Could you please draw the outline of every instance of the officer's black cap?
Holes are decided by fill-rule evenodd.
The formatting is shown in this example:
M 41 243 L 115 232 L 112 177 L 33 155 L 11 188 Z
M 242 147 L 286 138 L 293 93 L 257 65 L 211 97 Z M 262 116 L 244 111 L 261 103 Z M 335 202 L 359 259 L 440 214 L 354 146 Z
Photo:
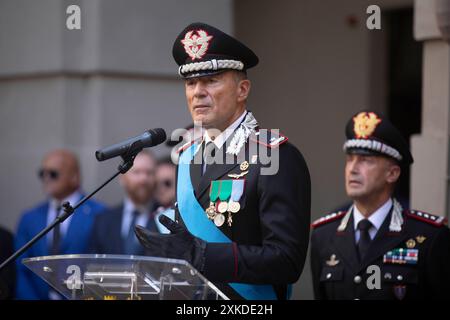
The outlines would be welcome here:
M 346 134 L 347 140 L 344 145 L 344 150 L 348 153 L 352 153 L 370 155 L 383 155 L 395 159 L 401 165 L 409 165 L 413 163 L 413 158 L 410 152 L 408 144 L 399 131 L 389 120 L 378 113 L 370 111 L 362 111 L 351 117 L 346 126 Z
M 174 42 L 172 52 L 174 58 L 179 67 L 179 74 L 184 78 L 198 77 L 216 74 L 228 70 L 244 71 L 257 65 L 259 60 L 255 53 L 245 45 L 231 36 L 214 27 L 204 23 L 197 22 L 189 25 L 181 32 Z

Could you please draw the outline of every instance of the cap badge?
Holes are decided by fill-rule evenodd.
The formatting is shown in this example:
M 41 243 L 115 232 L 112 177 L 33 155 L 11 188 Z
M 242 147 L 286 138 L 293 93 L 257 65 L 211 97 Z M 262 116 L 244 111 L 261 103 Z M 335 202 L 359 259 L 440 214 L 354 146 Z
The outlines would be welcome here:
M 377 126 L 381 121 L 382 120 L 378 118 L 376 114 L 371 112 L 370 113 L 364 112 L 362 112 L 353 118 L 354 124 L 354 131 L 356 135 L 357 138 L 367 138 L 373 133 Z
M 207 52 L 209 46 L 209 42 L 213 37 L 203 30 L 192 30 L 187 32 L 183 40 L 180 40 L 184 46 L 185 51 L 193 60 L 197 59 L 201 59 Z

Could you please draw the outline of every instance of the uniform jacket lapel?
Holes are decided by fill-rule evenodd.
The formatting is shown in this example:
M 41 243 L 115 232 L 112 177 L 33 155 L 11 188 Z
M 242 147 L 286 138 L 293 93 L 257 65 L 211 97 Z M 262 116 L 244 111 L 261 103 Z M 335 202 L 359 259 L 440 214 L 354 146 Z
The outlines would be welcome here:
M 218 180 L 238 165 L 236 160 L 245 150 L 249 143 L 247 143 L 243 146 L 238 156 L 231 156 L 226 154 L 227 148 L 234 134 L 233 133 L 216 153 L 224 156 L 224 160 L 223 164 L 219 163 L 215 163 L 207 166 L 206 170 L 203 175 L 201 174 L 202 170 L 202 148 L 196 153 L 190 165 L 191 180 L 194 188 L 196 197 L 202 205 L 208 201 L 202 201 L 205 194 L 209 189 L 211 181 Z
M 356 271 L 359 265 L 359 260 L 357 254 L 355 239 L 354 224 L 353 213 L 349 220 L 347 224 L 346 229 L 342 232 L 337 231 L 334 244 L 332 244 L 336 249 L 342 256 L 344 261 L 351 270 Z
M 196 153 L 191 161 L 190 166 L 190 174 L 191 180 L 195 194 L 197 195 L 198 193 L 198 189 L 202 175 L 202 149 L 203 144 L 201 144 L 201 146 Z

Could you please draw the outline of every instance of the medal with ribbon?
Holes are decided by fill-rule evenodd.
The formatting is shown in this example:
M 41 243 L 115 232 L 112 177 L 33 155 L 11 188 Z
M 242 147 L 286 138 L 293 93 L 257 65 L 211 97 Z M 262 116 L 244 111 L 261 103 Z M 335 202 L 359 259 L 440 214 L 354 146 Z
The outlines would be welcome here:
M 230 198 L 232 190 L 233 182 L 232 180 L 221 180 L 220 183 L 220 187 L 219 196 L 220 202 L 217 207 L 217 209 L 218 213 L 214 219 L 215 224 L 219 227 L 222 226 L 225 221 L 225 217 L 223 214 L 228 211 L 228 199 Z
M 222 180 L 221 183 L 220 191 L 219 196 L 220 202 L 218 206 L 218 212 L 222 213 L 222 214 L 228 211 L 228 199 L 230 198 L 233 184 L 232 185 L 232 180 Z
M 231 227 L 232 223 L 232 214 L 239 212 L 240 208 L 240 204 L 239 201 L 241 198 L 243 194 L 245 181 L 244 179 L 240 179 L 238 180 L 232 180 L 232 190 L 230 200 L 228 204 L 228 217 L 227 222 L 230 227 Z
M 417 249 L 408 249 L 398 248 L 387 252 L 383 257 L 383 263 L 394 264 L 409 264 L 414 265 L 418 263 L 418 258 L 419 250 Z
M 219 196 L 220 186 L 220 181 L 212 181 L 211 183 L 209 197 L 210 195 L 210 204 L 208 208 L 205 211 L 207 215 L 210 220 L 213 220 L 217 214 L 215 207 L 215 203 L 217 200 Z

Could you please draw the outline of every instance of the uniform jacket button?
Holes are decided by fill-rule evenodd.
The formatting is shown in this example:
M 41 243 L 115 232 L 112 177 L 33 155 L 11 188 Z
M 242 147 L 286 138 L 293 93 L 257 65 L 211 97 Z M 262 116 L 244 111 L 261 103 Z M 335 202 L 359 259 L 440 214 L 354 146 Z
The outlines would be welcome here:
M 361 283 L 362 279 L 361 276 L 357 275 L 359 276 L 355 276 L 354 279 L 354 283 L 358 284 Z

